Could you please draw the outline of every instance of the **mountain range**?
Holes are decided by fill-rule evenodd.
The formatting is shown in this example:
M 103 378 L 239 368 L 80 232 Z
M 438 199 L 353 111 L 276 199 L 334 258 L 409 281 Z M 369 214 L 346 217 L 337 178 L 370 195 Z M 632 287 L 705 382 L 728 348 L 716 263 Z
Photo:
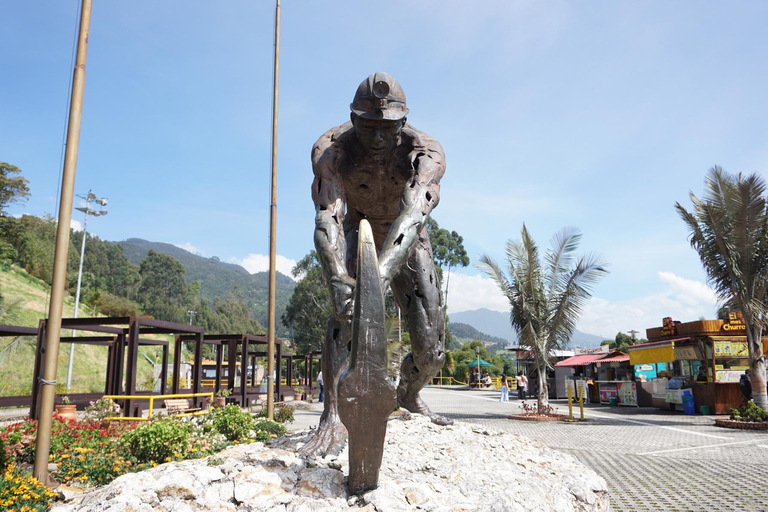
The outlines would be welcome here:
M 453 323 L 467 324 L 482 332 L 494 337 L 506 339 L 510 344 L 517 344 L 517 337 L 510 324 L 509 313 L 494 311 L 484 308 L 456 313 L 451 313 L 450 318 L 449 327 L 453 329 Z M 575 330 L 570 344 L 570 348 L 588 348 L 599 347 L 601 342 L 607 338 L 590 334 Z
M 268 272 L 258 272 L 251 275 L 243 266 L 219 261 L 218 257 L 205 258 L 168 243 L 152 242 L 136 238 L 132 238 L 118 242 L 129 261 L 138 266 L 150 250 L 169 255 L 179 261 L 185 268 L 185 277 L 188 284 L 195 280 L 201 283 L 201 298 L 211 302 L 217 298 L 224 300 L 229 293 L 236 289 L 244 296 L 249 308 L 257 319 L 263 326 L 267 327 Z M 287 332 L 280 319 L 297 283 L 277 271 L 276 276 L 275 306 L 276 328 L 278 336 L 286 336 Z

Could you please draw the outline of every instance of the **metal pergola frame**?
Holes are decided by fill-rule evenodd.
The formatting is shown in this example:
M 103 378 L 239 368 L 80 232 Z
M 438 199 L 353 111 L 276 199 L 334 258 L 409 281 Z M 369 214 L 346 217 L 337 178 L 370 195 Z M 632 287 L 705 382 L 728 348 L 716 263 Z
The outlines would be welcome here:
M 163 350 L 163 365 L 161 373 L 161 392 L 167 387 L 168 341 L 141 339 L 142 335 L 152 334 L 187 335 L 195 342 L 194 357 L 196 364 L 193 369 L 193 393 L 200 393 L 200 373 L 202 354 L 203 327 L 188 325 L 152 319 L 144 317 L 97 317 L 95 318 L 70 318 L 62 319 L 61 330 L 83 331 L 101 334 L 96 336 L 70 337 L 60 337 L 60 343 L 76 343 L 102 345 L 108 346 L 107 374 L 104 394 L 153 395 L 153 391 L 136 393 L 136 378 L 139 346 L 148 345 L 162 346 Z M 30 417 L 37 419 L 40 413 L 39 409 L 40 389 L 39 382 L 43 374 L 43 368 L 48 320 L 44 319 L 37 330 L 37 347 L 34 370 L 34 380 L 30 409 Z M 75 404 L 82 408 L 93 399 L 94 394 L 73 394 L 69 396 Z M 139 415 L 133 409 L 135 400 L 125 399 L 123 405 L 123 415 Z M 174 362 L 174 375 L 178 375 L 179 360 L 177 356 Z M 194 397 L 194 407 L 201 407 L 201 397 Z M 177 387 L 179 379 L 173 379 Z

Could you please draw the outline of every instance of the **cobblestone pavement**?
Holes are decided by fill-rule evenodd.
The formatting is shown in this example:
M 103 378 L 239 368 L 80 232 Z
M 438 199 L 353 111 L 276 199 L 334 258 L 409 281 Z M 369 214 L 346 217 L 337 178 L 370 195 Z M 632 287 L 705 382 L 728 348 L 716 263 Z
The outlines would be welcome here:
M 647 408 L 623 407 L 619 408 L 591 405 L 585 407 L 586 422 L 574 423 L 509 420 L 508 415 L 522 412 L 517 399 L 503 404 L 498 401 L 499 392 L 433 388 L 424 389 L 422 396 L 432 410 L 457 420 L 480 424 L 490 429 L 518 434 L 541 441 L 551 448 L 571 454 L 605 478 L 608 484 L 613 511 L 768 511 L 768 432 L 724 429 L 714 426 L 714 416 L 686 416 L 681 413 Z M 568 413 L 566 400 L 552 401 L 559 413 Z
M 642 408 L 589 405 L 585 407 L 586 422 L 574 423 L 509 420 L 508 415 L 522 412 L 516 399 L 506 403 L 498 402 L 499 392 L 449 388 L 427 387 L 421 396 L 433 411 L 460 421 L 479 424 L 489 429 L 518 434 L 540 441 L 551 448 L 571 454 L 605 478 L 608 484 L 612 508 L 616 511 L 668 511 L 673 512 L 768 511 L 768 432 L 723 429 L 714 426 L 714 416 L 686 416 L 681 413 Z M 323 404 L 310 404 L 309 409 L 298 411 L 293 430 L 316 427 Z M 567 404 L 564 399 L 551 402 L 559 413 L 567 413 Z

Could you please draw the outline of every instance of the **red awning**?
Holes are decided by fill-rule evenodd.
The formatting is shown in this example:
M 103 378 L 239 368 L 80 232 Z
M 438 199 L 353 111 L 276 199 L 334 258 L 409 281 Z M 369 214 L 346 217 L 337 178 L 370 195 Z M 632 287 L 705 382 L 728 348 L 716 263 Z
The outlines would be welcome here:
M 592 354 L 582 354 L 576 355 L 559 362 L 555 364 L 556 367 L 565 366 L 584 366 L 591 363 L 599 360 L 606 355 L 605 351 L 600 353 Z
M 628 354 L 618 353 L 617 354 L 608 356 L 604 358 L 597 361 L 598 363 L 611 362 L 628 362 L 630 358 Z

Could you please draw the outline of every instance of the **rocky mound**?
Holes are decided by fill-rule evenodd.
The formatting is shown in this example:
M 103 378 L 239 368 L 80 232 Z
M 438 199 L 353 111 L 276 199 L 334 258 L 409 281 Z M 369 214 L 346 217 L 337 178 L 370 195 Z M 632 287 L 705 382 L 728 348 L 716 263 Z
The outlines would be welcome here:
M 436 426 L 422 415 L 392 419 L 388 428 L 379 488 L 360 496 L 349 496 L 345 487 L 348 457 L 346 449 L 337 457 L 303 460 L 296 450 L 307 440 L 306 433 L 296 434 L 270 446 L 259 443 L 236 446 L 208 459 L 168 463 L 139 473 L 124 475 L 105 487 L 71 497 L 53 507 L 56 512 L 83 511 L 126 512 L 183 511 L 267 511 L 271 512 L 330 511 L 353 509 L 384 512 L 413 510 L 440 511 L 609 511 L 609 501 L 605 481 L 571 456 L 548 449 L 542 444 L 517 435 L 496 433 L 463 422 L 449 427 Z

